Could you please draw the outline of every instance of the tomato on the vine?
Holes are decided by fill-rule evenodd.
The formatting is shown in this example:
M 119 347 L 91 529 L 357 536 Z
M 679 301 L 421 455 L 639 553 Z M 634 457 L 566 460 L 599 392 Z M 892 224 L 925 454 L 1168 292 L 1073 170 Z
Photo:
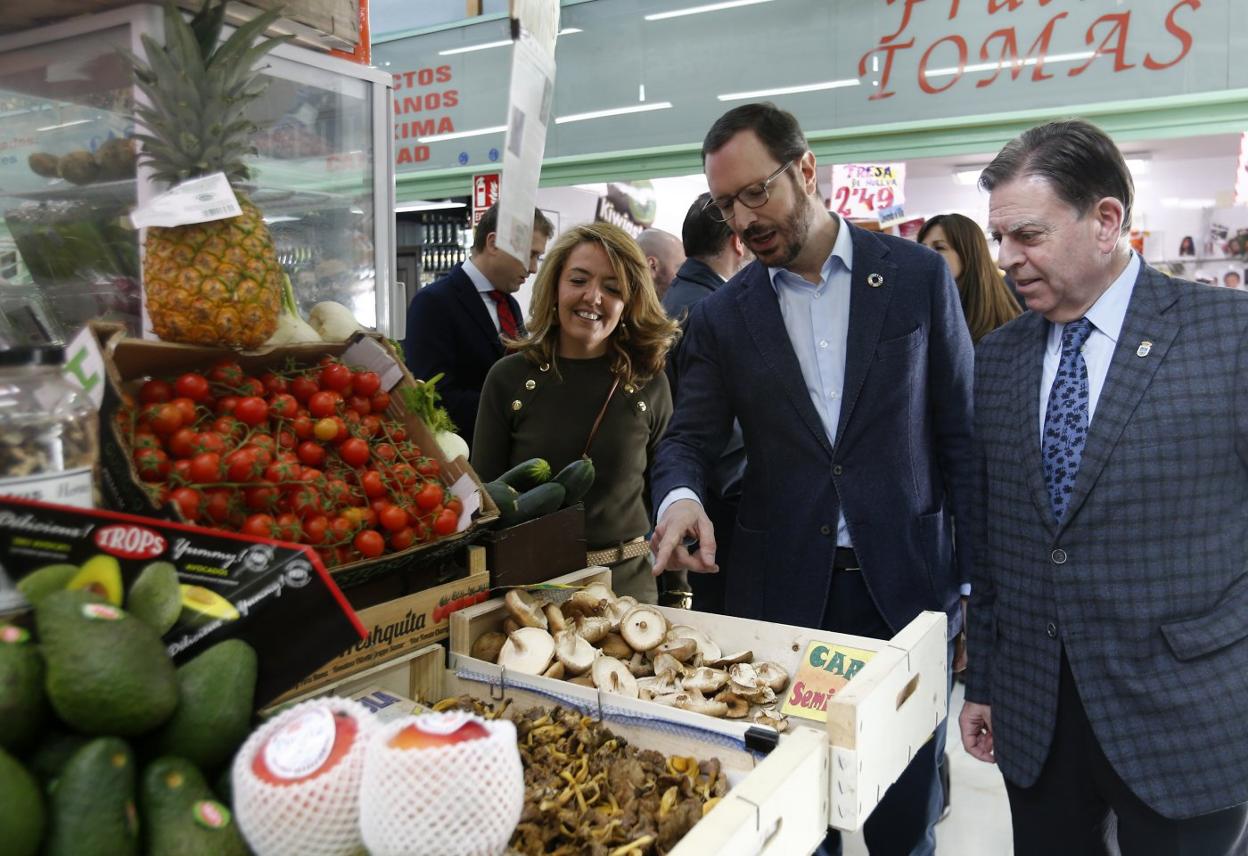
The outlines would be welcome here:
M 243 492 L 244 504 L 249 510 L 260 511 L 272 509 L 277 505 L 279 494 L 277 488 L 267 485 L 258 485 L 251 487 L 245 488 Z
M 352 437 L 338 446 L 338 453 L 342 460 L 351 466 L 356 467 L 364 465 L 370 459 L 370 451 L 366 441 L 357 437 Z
M 288 383 L 284 378 L 273 372 L 269 371 L 262 374 L 259 379 L 269 394 L 274 396 L 288 392 Z
M 228 394 L 218 399 L 215 406 L 214 411 L 218 416 L 231 414 L 234 410 L 240 400 L 240 396 L 232 394 Z
M 419 474 L 427 478 L 435 478 L 440 475 L 441 469 L 440 465 L 436 459 L 432 458 L 421 458 L 417 464 L 416 469 Z
M 299 444 L 296 451 L 300 461 L 305 465 L 309 467 L 318 467 L 322 465 L 326 457 L 326 451 L 324 447 L 314 441 L 308 440 Z
M 272 396 L 269 405 L 269 411 L 272 416 L 282 419 L 292 419 L 296 416 L 299 406 L 293 395 L 284 392 Z
M 277 537 L 282 540 L 294 542 L 301 540 L 303 532 L 303 528 L 299 519 L 296 515 L 289 513 L 282 513 L 276 519 Z
M 380 525 L 389 532 L 397 532 L 407 527 L 409 522 L 407 513 L 402 507 L 391 504 L 378 513 Z
M 195 456 L 191 462 L 191 477 L 194 482 L 203 484 L 221 481 L 221 456 L 215 452 L 203 452 Z
M 356 394 L 351 396 L 347 403 L 347 405 L 351 412 L 357 413 L 361 417 L 370 415 L 372 412 L 369 398 Z
M 340 397 L 336 393 L 329 391 L 320 391 L 311 396 L 308 402 L 308 408 L 311 415 L 319 419 L 333 415 Z
M 195 423 L 198 418 L 196 403 L 191 399 L 185 396 L 181 396 L 173 399 L 170 403 L 178 409 L 182 415 L 184 425 L 191 425 Z
M 397 551 L 406 549 L 415 543 L 416 535 L 415 530 L 410 527 L 406 527 L 390 533 L 390 543 L 392 548 Z
M 262 397 L 255 396 L 248 396 L 240 400 L 232 413 L 239 420 L 252 428 L 268 421 L 269 416 L 269 407 Z
M 320 496 L 314 488 L 307 486 L 298 488 L 289 494 L 291 511 L 304 517 L 320 515 L 323 510 Z
M 384 462 L 390 462 L 395 460 L 398 454 L 395 446 L 389 443 L 380 443 L 374 448 L 374 453 L 378 459 Z
M 212 382 L 228 386 L 236 386 L 244 377 L 242 368 L 236 360 L 223 359 L 215 363 L 208 376 Z
M 141 404 L 158 404 L 170 401 L 174 395 L 174 389 L 167 381 L 155 379 L 144 382 L 139 391 L 139 400 Z
M 353 388 L 356 395 L 366 398 L 371 398 L 380 388 L 380 379 L 376 372 L 369 371 L 361 371 L 353 374 L 352 383 Z
M 345 390 L 352 380 L 352 372 L 348 367 L 340 363 L 332 363 L 322 368 L 319 378 L 321 388 L 325 390 L 332 390 L 338 392 Z
M 225 523 L 230 516 L 232 505 L 232 491 L 227 488 L 209 488 L 204 491 L 203 515 L 213 522 L 219 524 Z
M 328 442 L 333 440 L 339 436 L 339 424 L 333 417 L 325 417 L 316 421 L 313 428 L 313 434 L 317 440 L 324 442 Z
M 244 534 L 260 537 L 271 538 L 275 533 L 276 522 L 271 515 L 262 513 L 248 515 L 242 529 Z
M 305 520 L 303 524 L 303 539 L 306 543 L 315 545 L 320 544 L 324 541 L 329 527 L 329 521 L 326 516 L 318 514 Z
M 399 482 L 402 486 L 409 487 L 414 486 L 419 478 L 414 468 L 404 462 L 391 467 L 391 476 Z
M 168 479 L 170 485 L 183 485 L 191 482 L 190 471 L 190 458 L 179 458 L 172 461 L 172 465 Z
M 157 435 L 164 436 L 171 435 L 184 425 L 185 420 L 182 410 L 172 403 L 165 403 L 151 406 L 146 412 L 152 429 Z
M 318 383 L 310 377 L 306 376 L 298 376 L 289 383 L 289 392 L 302 404 L 306 404 L 312 396 L 320 390 Z
M 306 440 L 312 438 L 314 431 L 315 421 L 309 416 L 301 415 L 295 417 L 291 424 L 291 427 L 296 437 L 301 440 Z
M 442 504 L 444 497 L 444 490 L 440 484 L 431 481 L 425 483 L 419 492 L 415 495 L 415 501 L 421 512 L 427 512 Z
M 195 437 L 193 451 L 198 453 L 209 452 L 221 453 L 225 451 L 226 447 L 226 443 L 224 437 L 219 431 L 214 430 L 198 433 Z
M 263 383 L 256 378 L 252 377 L 246 377 L 236 386 L 236 391 L 240 396 L 249 397 L 262 397 L 266 391 Z
M 264 480 L 271 483 L 280 484 L 287 482 L 294 482 L 298 480 L 299 464 L 285 461 L 274 461 L 264 471 L 263 476 Z
M 178 396 L 189 398 L 198 403 L 203 403 L 211 399 L 211 391 L 208 379 L 201 374 L 192 372 L 181 375 L 174 384 L 174 388 Z
M 357 533 L 353 541 L 354 546 L 364 558 L 375 558 L 381 555 L 385 547 L 385 543 L 382 535 L 374 530 L 366 529 Z
M 378 391 L 370 397 L 370 402 L 371 408 L 374 413 L 379 413 L 383 412 L 389 407 L 391 399 L 389 393 L 382 391 Z
M 157 448 L 139 449 L 134 454 L 135 465 L 141 479 L 148 482 L 162 482 L 170 471 L 172 466 L 167 454 L 161 449 Z
M 167 442 L 167 447 L 170 454 L 177 459 L 188 458 L 194 453 L 197 435 L 191 427 L 183 427 L 172 433 Z
M 436 518 L 433 525 L 433 530 L 436 535 L 443 536 L 454 533 L 456 530 L 458 522 L 458 515 L 450 509 L 446 507 Z
M 254 481 L 264 469 L 259 464 L 255 450 L 248 448 L 242 448 L 229 452 L 224 458 L 227 480 L 233 482 L 245 482 Z
M 369 470 L 360 475 L 360 483 L 366 497 L 370 499 L 376 499 L 386 496 L 387 491 L 381 475 L 377 470 Z

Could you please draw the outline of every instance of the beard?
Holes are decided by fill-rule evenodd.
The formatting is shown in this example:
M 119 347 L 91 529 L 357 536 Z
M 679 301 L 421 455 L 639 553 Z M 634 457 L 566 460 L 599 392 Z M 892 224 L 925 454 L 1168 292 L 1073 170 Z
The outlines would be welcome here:
M 812 222 L 812 215 L 805 196 L 795 180 L 790 176 L 795 192 L 793 206 L 780 223 L 772 227 L 755 222 L 741 233 L 740 237 L 764 264 L 770 267 L 788 267 L 801 253 Z M 760 253 L 749 245 L 751 240 L 770 231 L 776 232 L 776 242 L 773 249 Z

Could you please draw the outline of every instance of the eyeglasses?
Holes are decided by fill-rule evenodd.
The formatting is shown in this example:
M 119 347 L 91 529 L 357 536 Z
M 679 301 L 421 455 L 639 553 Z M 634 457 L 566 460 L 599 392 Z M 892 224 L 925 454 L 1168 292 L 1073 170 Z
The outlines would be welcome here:
M 748 186 L 734 195 L 722 200 L 709 200 L 703 210 L 712 219 L 718 222 L 726 222 L 733 218 L 734 202 L 739 201 L 749 209 L 758 209 L 769 201 L 769 185 L 795 163 L 791 160 L 781 166 L 761 183 Z

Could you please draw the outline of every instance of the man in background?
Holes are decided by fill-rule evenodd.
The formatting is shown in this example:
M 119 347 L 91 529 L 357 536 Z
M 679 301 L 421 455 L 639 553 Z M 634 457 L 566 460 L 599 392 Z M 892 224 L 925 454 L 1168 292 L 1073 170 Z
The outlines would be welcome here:
M 514 339 L 525 334 L 522 311 L 513 295 L 534 272 L 554 229 L 549 220 L 535 208 L 532 246 L 528 266 L 496 246 L 498 203 L 485 213 L 475 231 L 471 257 L 438 280 L 417 292 L 409 306 L 404 344 L 407 366 L 416 379 L 426 380 L 440 373 L 445 376 L 436 384 L 443 403 L 459 434 L 470 443 L 474 432 L 480 392 L 489 368 L 506 353 L 502 338 Z
M 670 233 L 660 229 L 650 228 L 642 231 L 636 240 L 646 256 L 658 296 L 662 299 L 681 265 L 685 260 L 685 254 L 680 239 Z
M 663 300 L 664 309 L 670 317 L 683 322 L 694 304 L 713 293 L 754 258 L 728 224 L 713 218 L 707 212 L 711 197 L 709 192 L 700 195 L 689 208 L 682 227 L 682 242 L 686 259 L 677 272 Z M 745 466 L 745 454 L 739 424 L 734 421 L 733 433 L 713 471 L 704 504 L 717 534 L 717 561 L 726 568 Z M 693 594 L 693 608 L 705 612 L 724 613 L 724 573 L 715 574 L 691 574 L 686 581 Z M 681 349 L 679 339 L 676 348 L 669 357 L 667 369 L 674 402 L 679 388 Z M 676 573 L 668 571 L 665 578 Z

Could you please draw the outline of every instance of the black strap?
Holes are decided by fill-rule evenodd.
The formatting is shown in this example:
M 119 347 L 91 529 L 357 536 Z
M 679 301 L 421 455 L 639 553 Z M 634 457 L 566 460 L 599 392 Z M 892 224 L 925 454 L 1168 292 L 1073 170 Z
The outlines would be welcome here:
M 607 408 L 619 385 L 620 381 L 619 376 L 616 375 L 605 400 L 595 420 L 587 438 L 582 457 L 587 458 L 589 457 L 590 450 L 606 414 Z

